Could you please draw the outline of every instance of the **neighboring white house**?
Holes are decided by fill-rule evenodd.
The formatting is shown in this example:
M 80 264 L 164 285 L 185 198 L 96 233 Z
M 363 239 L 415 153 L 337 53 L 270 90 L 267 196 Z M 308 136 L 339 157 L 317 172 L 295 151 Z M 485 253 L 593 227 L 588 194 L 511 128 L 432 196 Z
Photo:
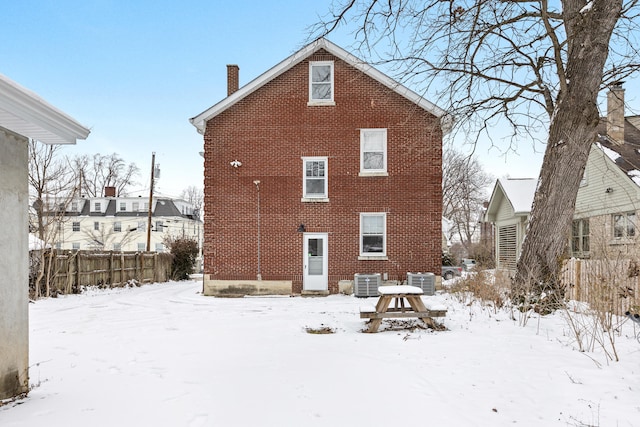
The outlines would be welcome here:
M 513 270 L 520 255 L 522 243 L 525 236 L 538 179 L 528 178 L 518 179 L 502 178 L 496 181 L 486 212 L 486 221 L 495 224 L 495 254 L 496 268 L 500 268 Z
M 185 200 L 154 196 L 151 208 L 151 220 L 149 233 L 149 198 L 135 197 L 116 197 L 109 186 L 105 191 L 106 197 L 94 198 L 77 198 L 58 206 L 54 202 L 46 209 L 50 233 L 46 239 L 55 249 L 74 250 L 143 251 L 147 251 L 147 238 L 150 251 L 163 252 L 168 249 L 164 245 L 166 238 L 186 238 L 197 241 L 200 250 L 202 246 L 203 230 L 198 210 Z
M 640 256 L 639 235 L 637 218 L 640 207 L 640 116 L 624 116 L 624 89 L 619 85 L 614 85 L 608 93 L 607 117 L 601 119 L 598 138 L 591 148 L 580 187 L 577 194 L 571 234 L 567 236 L 568 246 L 568 255 L 578 258 L 632 258 Z M 486 217 L 487 221 L 494 223 L 496 228 L 496 267 L 514 269 L 521 250 L 521 246 L 524 239 L 537 183 L 535 179 L 514 180 L 502 179 L 497 182 L 490 200 Z
M 28 143 L 30 138 L 49 144 L 75 144 L 78 139 L 86 139 L 90 133 L 88 129 L 32 92 L 0 74 L 0 221 L 2 228 L 0 235 L 0 400 L 19 395 L 28 391 L 28 349 L 29 338 L 28 329 L 28 271 L 29 267 L 28 210 Z

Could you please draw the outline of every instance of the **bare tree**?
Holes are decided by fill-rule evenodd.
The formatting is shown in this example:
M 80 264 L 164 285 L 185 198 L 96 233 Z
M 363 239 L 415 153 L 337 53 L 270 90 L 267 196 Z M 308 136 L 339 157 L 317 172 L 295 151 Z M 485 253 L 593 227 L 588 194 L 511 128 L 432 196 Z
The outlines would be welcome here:
M 568 238 L 578 189 L 600 117 L 597 105 L 597 95 L 604 86 L 629 77 L 640 69 L 638 45 L 638 0 L 401 0 L 382 2 L 375 0 L 347 0 L 338 2 L 331 14 L 313 30 L 315 34 L 328 34 L 342 24 L 356 24 L 356 38 L 362 51 L 370 56 L 378 56 L 398 67 L 393 71 L 413 85 L 422 84 L 425 93 L 435 87 L 438 103 L 448 106 L 457 120 L 458 129 L 474 130 L 476 134 L 491 133 L 498 119 L 512 125 L 512 142 L 522 135 L 534 135 L 540 129 L 548 129 L 546 149 L 528 231 L 518 263 L 513 289 L 518 297 L 535 284 L 556 285 L 559 266 Z
M 204 194 L 203 189 L 195 186 L 189 186 L 180 193 L 180 198 L 190 203 L 194 207 L 194 211 L 198 213 L 199 217 L 203 207 L 204 198 Z
M 66 165 L 63 158 L 58 156 L 61 146 L 55 145 L 47 145 L 34 140 L 29 140 L 29 172 L 28 176 L 33 209 L 35 213 L 34 224 L 30 227 L 36 230 L 39 238 L 50 244 L 51 240 L 47 225 L 55 222 L 51 220 L 57 217 L 56 212 L 64 212 L 75 191 L 72 173 Z
M 93 156 L 85 155 L 78 155 L 71 159 L 70 162 L 77 174 L 77 178 L 83 195 L 90 197 L 104 197 L 104 187 L 115 187 L 117 196 L 126 196 L 129 188 L 138 183 L 134 180 L 139 174 L 139 169 L 135 163 L 131 163 L 127 164 L 118 154 L 114 153 L 110 155 L 93 154 Z
M 443 203 L 443 216 L 449 220 L 451 224 L 449 239 L 456 237 L 469 255 L 472 249 L 473 239 L 476 234 L 481 220 L 483 205 L 487 198 L 486 189 L 494 179 L 484 171 L 478 161 L 473 156 L 469 156 L 453 149 L 445 149 L 443 153 L 443 174 L 442 181 Z
M 74 185 L 74 176 L 64 160 L 59 154 L 61 146 L 44 144 L 34 140 L 29 140 L 29 178 L 30 196 L 35 214 L 35 218 L 31 221 L 30 228 L 36 231 L 38 236 L 44 243 L 43 248 L 31 254 L 30 258 L 34 287 L 34 297 L 39 299 L 43 280 L 45 285 L 44 296 L 50 296 L 50 278 L 52 273 L 50 268 L 45 271 L 44 257 L 48 255 L 50 260 L 52 253 L 43 249 L 50 246 L 55 241 L 57 232 L 67 219 L 66 213 L 69 205 L 76 194 L 77 189 Z

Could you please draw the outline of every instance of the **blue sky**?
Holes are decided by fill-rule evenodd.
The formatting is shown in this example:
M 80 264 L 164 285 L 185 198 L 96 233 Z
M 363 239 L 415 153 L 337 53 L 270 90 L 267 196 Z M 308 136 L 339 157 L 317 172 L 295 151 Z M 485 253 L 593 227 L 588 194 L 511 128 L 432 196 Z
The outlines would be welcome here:
M 262 1 L 194 0 L 190 1 L 104 0 L 22 0 L 3 4 L 0 31 L 0 73 L 33 91 L 92 130 L 88 139 L 64 149 L 65 154 L 118 154 L 128 162 L 135 162 L 141 170 L 137 189 L 147 192 L 152 151 L 156 153 L 156 161 L 162 167 L 157 189 L 164 194 L 176 196 L 189 185 L 202 186 L 203 176 L 202 158 L 198 154 L 202 149 L 202 137 L 187 120 L 226 97 L 226 64 L 239 64 L 241 86 L 276 64 L 308 42 L 308 28 L 329 10 L 332 0 Z M 487 171 L 495 176 L 532 177 L 538 174 L 544 147 L 536 147 L 540 154 L 528 143 L 520 144 L 519 153 L 501 157 L 499 151 L 482 144 L 474 151 Z M 333 42 L 350 51 L 353 40 L 350 30 L 346 29 L 329 36 Z M 462 151 L 470 151 L 470 146 L 459 146 Z

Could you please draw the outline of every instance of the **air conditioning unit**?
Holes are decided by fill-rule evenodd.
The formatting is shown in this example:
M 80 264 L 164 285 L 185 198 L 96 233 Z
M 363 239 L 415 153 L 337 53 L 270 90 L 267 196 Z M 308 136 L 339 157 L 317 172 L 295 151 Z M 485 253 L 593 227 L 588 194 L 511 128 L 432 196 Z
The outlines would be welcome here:
M 379 296 L 378 288 L 382 283 L 382 278 L 380 273 L 373 274 L 354 274 L 354 295 L 357 297 L 372 297 Z
M 407 284 L 411 286 L 415 286 L 421 288 L 423 291 L 424 295 L 435 295 L 435 273 L 413 273 L 407 272 Z

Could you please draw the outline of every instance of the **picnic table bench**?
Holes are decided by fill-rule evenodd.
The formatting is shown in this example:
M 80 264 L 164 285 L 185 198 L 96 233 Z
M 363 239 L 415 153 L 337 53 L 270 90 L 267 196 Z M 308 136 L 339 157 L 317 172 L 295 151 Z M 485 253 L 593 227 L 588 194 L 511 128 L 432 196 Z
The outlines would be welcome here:
M 382 286 L 378 288 L 380 296 L 376 306 L 366 306 L 360 308 L 360 318 L 370 319 L 369 325 L 366 332 L 371 333 L 377 332 L 381 323 L 384 318 L 419 318 L 429 326 L 436 327 L 433 317 L 442 317 L 446 315 L 447 308 L 440 304 L 425 304 L 421 297 L 424 291 L 421 288 L 413 286 L 402 285 L 400 286 Z M 394 306 L 390 307 L 392 300 L 396 300 Z

